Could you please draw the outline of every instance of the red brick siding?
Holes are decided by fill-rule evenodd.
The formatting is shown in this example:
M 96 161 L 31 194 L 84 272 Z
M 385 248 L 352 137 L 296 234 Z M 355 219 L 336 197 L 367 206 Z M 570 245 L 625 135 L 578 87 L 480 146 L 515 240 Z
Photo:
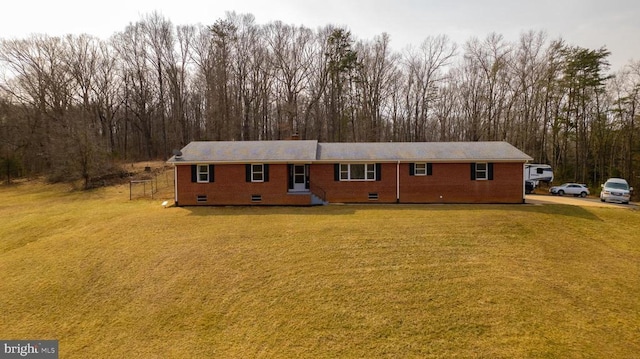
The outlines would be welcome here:
M 409 164 L 400 164 L 400 201 L 404 203 L 523 203 L 523 189 L 524 183 L 522 163 L 493 163 L 493 180 L 471 180 L 471 174 L 470 163 L 432 163 L 432 176 L 410 176 L 409 169 Z
M 381 171 L 381 181 L 335 181 L 334 172 L 334 164 L 314 164 L 310 166 L 310 180 L 312 188 L 320 187 L 326 194 L 326 199 L 328 202 L 341 203 L 396 203 L 396 164 L 382 164 Z M 378 200 L 369 200 L 369 193 L 378 193 Z
M 523 203 L 523 163 L 493 163 L 493 180 L 471 180 L 470 163 L 432 163 L 432 176 L 410 176 L 409 163 L 401 163 L 399 167 L 400 189 L 400 203 Z M 364 203 L 368 202 L 395 203 L 397 187 L 396 163 L 383 163 L 382 168 L 382 181 L 347 182 L 334 180 L 334 164 L 315 164 L 311 166 L 310 179 L 313 188 L 317 186 L 323 189 L 329 202 L 350 203 Z M 369 193 L 378 193 L 379 199 L 373 202 L 368 199 Z
M 432 176 L 409 176 L 409 163 L 401 163 L 399 167 L 400 189 L 400 203 L 523 203 L 523 163 L 493 163 L 493 180 L 471 180 L 470 163 L 432 163 Z M 191 167 L 187 165 L 177 165 L 177 200 L 180 205 L 310 205 L 309 195 L 288 194 L 288 169 L 286 164 L 269 164 L 269 182 L 259 183 L 245 182 L 245 164 L 215 165 L 215 183 L 191 183 Z M 311 188 L 317 195 L 324 196 L 329 203 L 397 203 L 397 184 L 396 163 L 383 163 L 381 167 L 381 181 L 334 181 L 334 164 L 311 164 L 310 169 Z M 253 194 L 261 195 L 263 200 L 257 204 L 250 199 Z M 207 202 L 197 202 L 197 195 L 207 195 Z M 369 193 L 377 193 L 378 200 L 369 200 Z
M 177 165 L 175 169 L 177 173 L 177 197 L 178 205 L 309 205 L 311 200 L 309 195 L 288 194 L 288 169 L 286 164 L 269 164 L 269 182 L 246 182 L 245 164 L 217 164 L 214 170 L 214 183 L 197 183 L 191 182 L 191 165 Z M 262 202 L 252 202 L 251 195 L 262 195 Z M 207 202 L 197 202 L 197 195 L 207 195 Z

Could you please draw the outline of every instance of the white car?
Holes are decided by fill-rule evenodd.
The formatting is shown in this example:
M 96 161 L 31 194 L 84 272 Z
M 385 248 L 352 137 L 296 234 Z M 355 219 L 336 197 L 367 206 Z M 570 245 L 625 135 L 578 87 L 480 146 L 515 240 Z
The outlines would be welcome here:
M 602 185 L 602 189 L 600 195 L 600 200 L 603 202 L 609 201 L 613 202 L 617 202 L 625 204 L 628 204 L 630 200 L 631 192 L 633 188 L 629 186 L 626 180 L 619 178 L 610 178 Z
M 550 187 L 549 192 L 553 195 L 558 195 L 562 196 L 566 194 L 583 197 L 586 197 L 590 193 L 588 188 L 584 184 L 572 183 L 565 183 L 559 186 Z

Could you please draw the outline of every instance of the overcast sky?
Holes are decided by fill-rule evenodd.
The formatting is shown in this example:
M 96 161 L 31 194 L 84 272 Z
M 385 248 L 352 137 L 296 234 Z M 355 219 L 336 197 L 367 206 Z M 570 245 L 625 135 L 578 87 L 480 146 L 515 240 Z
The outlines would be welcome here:
M 257 23 L 262 25 L 277 20 L 288 24 L 301 25 L 314 29 L 330 24 L 347 27 L 356 39 L 370 39 L 385 32 L 390 35 L 392 47 L 399 52 L 408 45 L 418 46 L 427 36 L 446 35 L 460 45 L 472 37 L 483 39 L 491 32 L 501 34 L 509 41 L 517 40 L 521 32 L 544 30 L 551 39 L 562 38 L 572 45 L 595 49 L 605 46 L 612 54 L 609 59 L 615 71 L 632 60 L 640 60 L 640 0 L 377 0 L 326 0 L 316 1 L 294 0 L 234 0 L 230 1 L 208 0 L 123 0 L 94 1 L 63 0 L 5 0 L 0 6 L 0 38 L 24 38 L 33 33 L 56 35 L 85 33 L 105 38 L 156 10 L 176 25 L 189 24 L 211 25 L 230 11 L 254 14 Z

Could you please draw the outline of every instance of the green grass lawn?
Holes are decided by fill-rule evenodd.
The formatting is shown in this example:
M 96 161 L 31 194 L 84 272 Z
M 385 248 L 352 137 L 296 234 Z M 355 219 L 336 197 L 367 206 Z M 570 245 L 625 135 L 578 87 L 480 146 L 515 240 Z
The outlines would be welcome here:
M 635 358 L 640 352 L 640 212 L 626 209 L 589 208 L 555 205 L 428 205 L 332 206 L 301 208 L 267 207 L 161 208 L 162 199 L 129 201 L 128 185 L 75 193 L 60 185 L 26 184 L 0 187 L 0 339 L 59 339 L 61 358 L 372 358 Z

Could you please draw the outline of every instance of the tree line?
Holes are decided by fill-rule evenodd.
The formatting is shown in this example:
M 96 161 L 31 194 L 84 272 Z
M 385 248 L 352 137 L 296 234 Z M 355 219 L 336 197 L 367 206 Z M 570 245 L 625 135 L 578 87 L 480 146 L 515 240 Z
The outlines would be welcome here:
M 0 39 L 0 173 L 9 180 L 12 176 L 46 174 L 51 180 L 84 179 L 86 185 L 109 172 L 115 162 L 164 158 L 193 140 L 277 140 L 295 137 L 325 141 L 507 141 L 533 157 L 535 162 L 552 164 L 559 179 L 597 185 L 610 176 L 620 176 L 637 183 L 640 172 L 640 134 L 637 126 L 640 82 L 640 62 L 631 62 L 614 74 L 609 72 L 608 49 L 588 49 L 549 39 L 544 32 L 523 32 L 517 41 L 507 42 L 501 34 L 492 33 L 481 39 L 473 37 L 460 46 L 444 35 L 426 36 L 423 42 L 396 52 L 391 48 L 391 38 L 386 32 L 369 40 L 357 40 L 346 28 L 329 25 L 315 30 L 276 22 L 259 25 L 251 14 L 230 13 L 210 25 L 175 26 L 159 13 L 151 13 L 105 40 L 88 35 L 49 36 L 33 35 L 24 39 Z

